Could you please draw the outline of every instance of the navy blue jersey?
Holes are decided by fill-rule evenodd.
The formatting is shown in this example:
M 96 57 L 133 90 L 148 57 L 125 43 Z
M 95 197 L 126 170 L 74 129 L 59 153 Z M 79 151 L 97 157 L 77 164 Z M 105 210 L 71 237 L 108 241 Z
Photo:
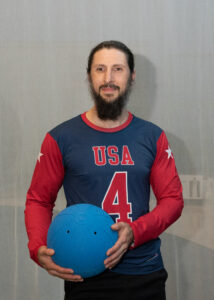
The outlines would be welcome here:
M 51 221 L 51 213 L 59 188 L 63 185 L 68 206 L 79 203 L 91 203 L 104 209 L 117 222 L 128 222 L 132 228 L 134 235 L 134 244 L 126 253 L 113 271 L 125 274 L 145 274 L 164 268 L 160 252 L 160 242 L 159 235 L 180 216 L 183 205 L 180 180 L 177 173 L 173 156 L 164 132 L 158 126 L 129 114 L 128 120 L 121 126 L 111 129 L 97 127 L 86 118 L 86 114 L 83 114 L 63 123 L 52 130 L 45 137 L 41 150 L 27 198 L 26 215 L 26 221 L 29 237 L 29 246 L 32 258 L 36 260 L 36 252 L 40 246 L 46 244 L 46 238 L 48 227 Z M 150 212 L 149 202 L 150 196 L 150 184 L 157 198 L 157 207 Z M 32 217 L 37 220 L 32 229 Z M 41 221 L 44 225 L 38 225 L 38 214 Z

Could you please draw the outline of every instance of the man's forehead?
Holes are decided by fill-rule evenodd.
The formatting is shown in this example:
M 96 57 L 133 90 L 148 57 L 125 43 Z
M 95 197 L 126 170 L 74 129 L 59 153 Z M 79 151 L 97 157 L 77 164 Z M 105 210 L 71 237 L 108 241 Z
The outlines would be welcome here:
M 94 55 L 92 64 L 105 64 L 109 63 L 114 64 L 119 64 L 128 65 L 127 63 L 127 59 L 125 54 L 123 51 L 113 48 L 105 48 L 98 50 Z

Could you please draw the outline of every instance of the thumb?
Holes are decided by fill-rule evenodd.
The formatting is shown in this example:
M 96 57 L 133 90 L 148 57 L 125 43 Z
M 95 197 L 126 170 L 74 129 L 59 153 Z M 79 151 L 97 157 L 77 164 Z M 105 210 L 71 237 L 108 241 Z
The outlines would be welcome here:
M 113 223 L 115 224 L 111 225 L 111 229 L 115 231 L 117 231 L 121 228 L 121 224 L 119 223 Z
M 52 249 L 48 248 L 46 253 L 49 257 L 50 256 L 54 255 L 55 252 L 54 249 Z

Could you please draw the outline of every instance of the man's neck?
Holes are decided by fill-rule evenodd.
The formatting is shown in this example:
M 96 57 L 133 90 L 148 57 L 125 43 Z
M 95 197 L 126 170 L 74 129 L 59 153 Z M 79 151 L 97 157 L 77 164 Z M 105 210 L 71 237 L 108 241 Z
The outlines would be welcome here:
M 129 115 L 128 111 L 124 109 L 121 114 L 116 120 L 103 120 L 98 117 L 97 111 L 95 106 L 88 111 L 87 110 L 86 116 L 89 121 L 95 125 L 104 128 L 112 128 L 117 127 L 121 125 L 127 121 Z

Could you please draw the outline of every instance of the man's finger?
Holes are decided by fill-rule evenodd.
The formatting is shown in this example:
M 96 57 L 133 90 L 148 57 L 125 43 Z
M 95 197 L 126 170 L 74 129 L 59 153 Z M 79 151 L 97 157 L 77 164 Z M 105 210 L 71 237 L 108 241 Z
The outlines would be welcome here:
M 46 253 L 45 254 L 49 256 L 53 256 L 55 252 L 54 249 L 46 249 Z
M 120 260 L 124 254 L 125 252 L 124 250 L 122 253 L 113 259 L 112 258 L 110 262 L 109 260 L 106 265 L 105 263 L 105 267 L 107 268 L 111 268 L 110 269 L 114 267 Z
M 104 262 L 105 266 L 108 267 L 111 263 L 112 265 L 112 262 L 116 260 L 120 260 L 120 259 L 126 251 L 128 249 L 125 247 L 120 247 L 117 251 L 108 257 Z
M 64 268 L 56 264 L 52 261 L 49 261 L 46 265 L 46 269 L 49 270 L 54 270 L 60 274 L 73 274 L 74 272 L 74 270 L 66 268 Z
M 121 245 L 120 241 L 118 240 L 112 248 L 108 249 L 107 253 L 105 254 L 108 256 L 112 255 L 113 254 L 120 249 Z
M 62 274 L 58 272 L 55 270 L 49 270 L 48 272 L 49 274 L 62 279 L 70 281 L 83 281 L 83 278 L 81 276 L 77 275 L 71 275 L 71 273 L 69 277 L 69 274 Z
M 111 225 L 111 229 L 115 231 L 118 231 L 121 227 L 122 223 L 121 225 L 121 222 L 117 223 L 115 223 Z

